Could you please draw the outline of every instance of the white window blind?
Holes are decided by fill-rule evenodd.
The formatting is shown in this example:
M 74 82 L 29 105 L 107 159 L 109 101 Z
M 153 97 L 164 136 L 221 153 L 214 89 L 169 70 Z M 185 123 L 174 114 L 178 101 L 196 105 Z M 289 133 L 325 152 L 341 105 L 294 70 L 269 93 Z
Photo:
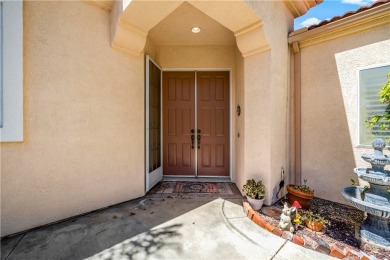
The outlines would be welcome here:
M 0 67 L 1 81 L 1 113 L 2 127 L 0 127 L 0 142 L 16 142 L 23 141 L 23 2 L 18 0 L 12 1 L 0 1 L 1 5 L 1 41 L 0 49 L 2 50 L 1 55 L 1 63 Z
M 0 128 L 2 128 L 3 124 L 3 78 L 2 74 L 3 70 L 3 35 L 2 37 L 3 31 L 3 24 L 2 20 L 3 2 L 0 0 Z
M 384 114 L 390 112 L 386 110 L 388 103 L 383 103 L 379 101 L 380 96 L 379 92 L 381 88 L 387 81 L 387 75 L 390 71 L 390 65 L 361 70 L 359 74 L 360 102 L 360 145 L 370 145 L 374 139 L 378 138 L 389 139 L 390 137 L 390 129 L 382 130 L 377 126 L 372 127 L 374 128 L 369 128 L 367 121 L 374 116 Z

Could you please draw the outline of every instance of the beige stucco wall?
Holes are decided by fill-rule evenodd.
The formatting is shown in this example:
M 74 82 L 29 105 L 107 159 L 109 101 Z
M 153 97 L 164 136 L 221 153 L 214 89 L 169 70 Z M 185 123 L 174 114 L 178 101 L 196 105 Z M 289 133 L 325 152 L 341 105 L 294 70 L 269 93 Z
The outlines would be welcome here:
M 26 1 L 24 7 L 24 143 L 1 143 L 1 236 L 6 235 L 117 203 L 140 196 L 144 194 L 144 109 L 144 78 L 143 74 L 144 62 L 143 57 L 129 57 L 115 51 L 110 47 L 110 16 L 108 12 L 82 2 L 44 2 Z
M 251 1 L 245 1 L 262 19 L 264 32 L 271 50 L 245 58 L 245 92 L 245 159 L 244 180 L 252 178 L 263 180 L 266 187 L 266 204 L 270 204 L 276 200 L 275 196 L 281 180 L 281 169 L 289 169 L 288 154 L 289 133 L 287 129 L 288 119 L 289 89 L 289 50 L 286 36 L 293 26 L 293 18 L 282 1 L 269 1 L 265 2 Z M 288 181 L 288 170 L 285 177 Z M 237 183 L 239 187 L 244 183 Z M 283 190 L 278 196 L 283 195 Z
M 234 68 L 235 61 L 234 58 L 234 54 L 235 46 L 199 46 L 159 46 L 158 50 L 158 54 L 157 61 L 164 69 L 181 68 L 187 68 L 191 69 L 196 68 Z
M 316 190 L 316 196 L 326 199 L 343 203 L 347 203 L 341 195 L 342 188 L 351 184 L 350 178 L 356 179 L 353 168 L 367 165 L 360 157 L 365 149 L 358 149 L 358 130 L 359 126 L 358 117 L 358 69 L 367 66 L 390 62 L 390 24 L 379 27 L 371 28 L 361 32 L 306 47 L 301 49 L 302 61 L 301 69 L 302 81 L 302 175 L 304 179 L 308 179 L 308 184 Z
M 244 87 L 244 98 L 245 100 L 243 108 L 244 123 L 245 127 L 244 144 L 244 182 L 248 179 L 262 180 L 266 187 L 266 194 L 267 204 L 270 204 L 270 200 L 271 158 L 271 125 L 270 120 L 271 104 L 270 100 L 271 90 L 270 85 L 271 78 L 266 76 L 271 74 L 271 68 L 269 65 L 271 53 L 269 51 L 257 55 L 245 58 Z
M 144 195 L 144 57 L 121 54 L 110 47 L 110 12 L 82 2 L 25 2 L 24 7 L 24 63 L 24 98 L 25 142 L 1 144 L 1 198 L 2 236 L 138 197 Z M 206 68 L 232 68 L 232 120 L 233 180 L 240 189 L 246 180 L 252 178 L 263 180 L 266 186 L 266 204 L 271 204 L 273 195 L 279 183 L 281 168 L 288 169 L 288 149 L 287 116 L 289 85 L 289 56 L 287 40 L 288 32 L 292 30 L 293 19 L 282 1 L 247 1 L 248 6 L 261 17 L 270 50 L 243 59 L 236 46 L 161 46 L 147 38 L 145 50 L 163 69 Z M 238 119 L 235 113 L 236 104 L 241 104 L 242 114 Z

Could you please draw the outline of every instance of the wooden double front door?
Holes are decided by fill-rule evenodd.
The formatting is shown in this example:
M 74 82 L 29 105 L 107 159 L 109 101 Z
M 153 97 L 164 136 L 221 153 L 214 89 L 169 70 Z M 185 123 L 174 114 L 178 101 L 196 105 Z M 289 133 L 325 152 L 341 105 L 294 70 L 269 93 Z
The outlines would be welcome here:
M 229 176 L 230 160 L 230 132 L 229 100 L 230 94 L 229 72 L 224 71 L 216 72 L 163 72 L 163 175 L 191 176 Z

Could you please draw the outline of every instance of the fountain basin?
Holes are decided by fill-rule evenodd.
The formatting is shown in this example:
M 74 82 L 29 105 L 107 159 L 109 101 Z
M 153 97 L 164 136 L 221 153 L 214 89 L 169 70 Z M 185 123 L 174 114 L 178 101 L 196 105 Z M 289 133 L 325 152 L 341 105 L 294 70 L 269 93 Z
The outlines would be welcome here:
M 343 189 L 342 194 L 352 205 L 361 210 L 373 215 L 384 218 L 389 219 L 390 217 L 390 207 L 378 205 L 368 202 L 362 200 L 360 188 L 358 187 L 352 186 L 354 187 L 347 187 Z
M 360 229 L 361 237 L 371 243 L 385 247 L 390 247 L 390 195 L 388 189 L 390 186 L 390 172 L 384 169 L 385 165 L 390 165 L 390 157 L 383 154 L 383 150 L 386 146 L 386 142 L 379 138 L 372 141 L 372 146 L 374 149 L 374 154 L 363 154 L 362 158 L 371 164 L 372 168 L 355 168 L 354 171 L 358 176 L 360 178 L 368 182 L 370 186 L 368 190 L 366 187 L 347 187 L 343 189 L 342 194 L 353 206 L 367 213 L 367 217 L 363 222 Z
M 388 198 L 380 196 L 367 192 L 366 192 L 364 201 L 361 194 L 363 187 L 354 187 L 347 187 L 343 189 L 342 194 L 352 205 L 361 210 L 367 212 L 367 217 L 364 221 L 361 226 L 360 233 L 363 239 L 378 246 L 388 248 L 390 245 L 390 208 Z
M 361 168 L 355 168 L 354 171 L 358 176 L 360 178 L 370 183 L 373 183 L 379 185 L 386 186 L 390 186 L 390 174 L 388 171 L 382 172 L 378 172 L 371 170 L 373 169 Z
M 382 155 L 378 156 L 375 154 L 363 154 L 361 157 L 366 161 L 372 164 L 373 165 L 381 166 L 385 166 L 389 164 L 390 163 L 390 159 L 388 155 L 380 154 Z

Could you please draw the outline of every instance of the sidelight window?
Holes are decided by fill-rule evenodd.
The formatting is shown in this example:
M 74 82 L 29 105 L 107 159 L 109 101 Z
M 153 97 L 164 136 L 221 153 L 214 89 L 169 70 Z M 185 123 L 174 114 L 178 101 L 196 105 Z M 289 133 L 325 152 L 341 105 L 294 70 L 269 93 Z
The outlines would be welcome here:
M 151 61 L 149 61 L 149 118 L 146 120 L 149 120 L 149 173 L 161 167 L 161 83 L 160 76 L 161 70 Z

